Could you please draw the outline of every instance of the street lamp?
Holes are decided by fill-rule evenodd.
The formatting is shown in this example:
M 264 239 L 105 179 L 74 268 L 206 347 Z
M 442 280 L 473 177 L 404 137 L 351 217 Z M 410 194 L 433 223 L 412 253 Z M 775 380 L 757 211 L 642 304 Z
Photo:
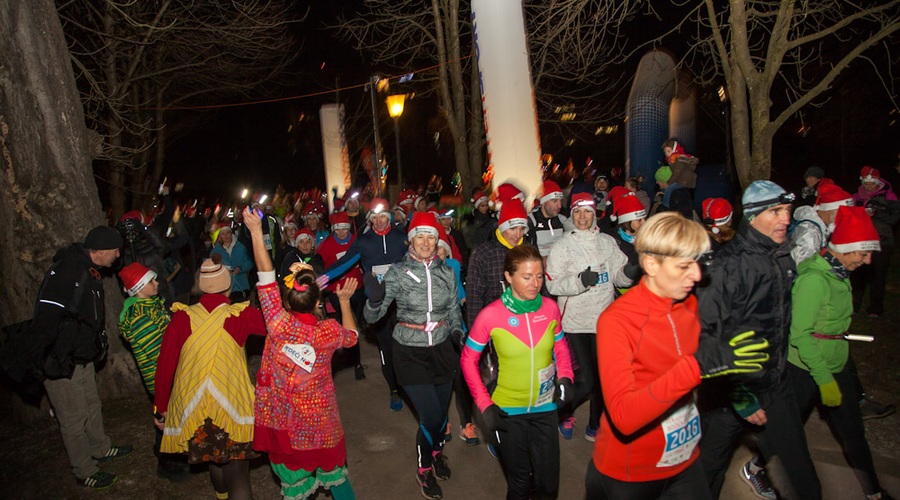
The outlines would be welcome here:
M 394 120 L 395 138 L 395 142 L 397 162 L 398 189 L 402 189 L 403 184 L 402 175 L 402 171 L 400 155 L 400 149 L 399 128 L 398 121 L 404 110 L 404 104 L 407 94 L 387 95 L 386 102 L 388 108 L 389 114 Z

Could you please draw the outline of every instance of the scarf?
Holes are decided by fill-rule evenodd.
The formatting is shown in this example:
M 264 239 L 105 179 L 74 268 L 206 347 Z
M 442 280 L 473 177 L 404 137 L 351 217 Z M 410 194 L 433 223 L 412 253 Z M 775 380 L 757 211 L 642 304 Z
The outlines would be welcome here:
M 633 245 L 636 237 L 635 235 L 628 234 L 623 228 L 619 227 L 618 229 L 618 233 L 622 240 L 625 242 Z
M 519 245 L 523 242 L 524 238 L 520 238 L 517 243 L 513 245 L 509 244 L 505 238 L 503 237 L 501 232 L 498 227 L 495 231 L 495 236 L 502 245 L 508 249 L 512 249 L 514 247 Z
M 822 257 L 827 261 L 832 268 L 831 271 L 838 277 L 845 280 L 849 278 L 849 272 L 840 262 L 838 258 L 826 250 L 822 253 Z
M 437 256 L 437 247 L 435 247 L 435 251 L 428 258 L 424 259 L 419 258 L 412 244 L 410 244 L 408 248 L 408 254 L 411 259 L 418 262 L 422 263 L 426 266 L 430 266 Z
M 501 300 L 506 308 L 515 314 L 534 313 L 542 306 L 542 297 L 539 293 L 533 300 L 521 300 L 514 297 L 512 291 L 512 287 L 510 286 L 503 291 L 501 295 Z

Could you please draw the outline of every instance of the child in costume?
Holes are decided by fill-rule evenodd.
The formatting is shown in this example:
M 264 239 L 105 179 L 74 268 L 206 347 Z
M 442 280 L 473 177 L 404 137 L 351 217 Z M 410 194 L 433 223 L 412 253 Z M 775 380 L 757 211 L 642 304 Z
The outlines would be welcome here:
M 253 243 L 253 252 L 259 276 L 257 287 L 261 305 L 270 334 L 264 350 L 256 388 L 254 448 L 268 453 L 272 468 L 282 483 L 282 494 L 285 499 L 304 499 L 315 493 L 320 485 L 330 489 L 333 498 L 339 500 L 354 499 L 355 495 L 347 477 L 345 440 L 337 406 L 331 370 L 331 359 L 337 349 L 351 347 L 357 343 L 356 324 L 349 301 L 357 287 L 357 280 L 351 277 L 335 288 L 342 315 L 342 325 L 333 319 L 323 319 L 321 311 L 321 291 L 316 282 L 316 273 L 310 265 L 302 262 L 294 262 L 282 280 L 283 290 L 279 287 L 270 257 L 264 245 L 260 219 L 251 212 L 245 211 L 244 219 Z
M 158 361 L 155 382 L 156 426 L 164 431 L 161 448 L 162 453 L 187 453 L 189 464 L 209 462 L 210 477 L 218 499 L 240 500 L 253 499 L 249 471 L 249 461 L 259 456 L 251 447 L 254 429 L 254 389 L 249 377 L 244 346 L 250 334 L 264 335 L 266 330 L 261 311 L 244 302 L 231 304 L 228 297 L 231 292 L 231 273 L 222 264 L 220 256 L 214 255 L 202 263 L 198 285 L 204 293 L 197 304 L 190 306 L 176 302 L 171 309 L 175 312 L 165 332 Z

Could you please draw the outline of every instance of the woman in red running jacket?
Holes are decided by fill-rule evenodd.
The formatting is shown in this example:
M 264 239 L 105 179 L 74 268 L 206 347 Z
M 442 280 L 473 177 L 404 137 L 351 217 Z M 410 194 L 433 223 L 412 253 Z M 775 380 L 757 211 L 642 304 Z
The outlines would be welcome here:
M 597 342 L 599 374 L 606 408 L 585 478 L 586 499 L 711 498 L 699 458 L 700 422 L 693 391 L 703 377 L 760 370 L 768 343 L 752 340 L 752 331 L 739 335 L 733 346 L 711 338 L 701 340 L 696 298 L 690 292 L 702 276 L 698 258 L 709 252 L 710 244 L 703 226 L 673 211 L 652 216 L 637 232 L 635 246 L 644 275 L 640 283 L 608 307 L 597 321 Z

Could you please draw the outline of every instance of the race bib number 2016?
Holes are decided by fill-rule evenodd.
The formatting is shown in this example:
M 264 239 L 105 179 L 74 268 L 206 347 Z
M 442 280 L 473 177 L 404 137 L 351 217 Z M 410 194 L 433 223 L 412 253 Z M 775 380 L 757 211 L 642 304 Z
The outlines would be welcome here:
M 666 442 L 664 451 L 656 467 L 668 467 L 680 464 L 689 459 L 695 447 L 700 443 L 701 431 L 699 413 L 693 402 L 676 411 L 662 422 L 662 428 Z

